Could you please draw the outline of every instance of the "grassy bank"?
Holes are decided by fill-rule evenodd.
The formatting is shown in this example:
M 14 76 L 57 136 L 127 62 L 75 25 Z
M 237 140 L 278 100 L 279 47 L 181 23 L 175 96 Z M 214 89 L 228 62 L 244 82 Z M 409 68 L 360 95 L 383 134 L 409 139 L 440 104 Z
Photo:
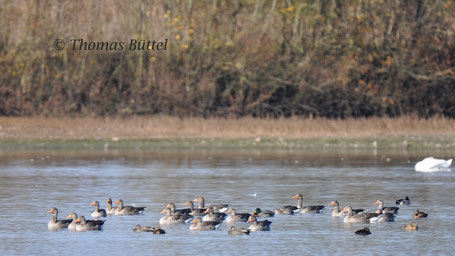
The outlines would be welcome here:
M 211 148 L 278 149 L 371 148 L 417 149 L 422 148 L 448 149 L 455 148 L 455 120 L 442 118 L 422 119 L 407 117 L 394 119 L 384 118 L 337 120 L 292 118 L 288 119 L 256 119 L 252 118 L 234 119 L 208 119 L 194 118 L 182 119 L 167 117 L 142 117 L 103 119 L 93 118 L 79 118 L 65 119 L 37 117 L 31 118 L 9 118 L 1 117 L 0 122 L 0 148 L 5 149 L 143 149 L 170 148 Z

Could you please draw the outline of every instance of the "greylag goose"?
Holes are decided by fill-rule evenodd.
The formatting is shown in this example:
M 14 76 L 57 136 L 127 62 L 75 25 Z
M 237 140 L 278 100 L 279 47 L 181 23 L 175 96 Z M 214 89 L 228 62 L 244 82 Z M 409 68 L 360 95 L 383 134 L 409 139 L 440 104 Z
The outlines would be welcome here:
M 233 226 L 231 226 L 230 230 L 228 232 L 229 235 L 249 235 L 250 232 L 251 231 L 243 228 L 236 228 Z
M 77 225 L 80 225 L 76 222 L 78 218 L 78 217 L 76 213 L 74 212 L 69 215 L 65 217 L 72 220 L 72 221 L 68 226 L 68 230 L 72 231 L 76 231 L 76 230 Z
M 340 210 L 339 207 L 339 202 L 337 201 L 333 201 L 327 205 L 330 206 L 334 206 L 332 213 L 333 218 L 334 217 L 338 217 L 345 216 L 345 213 Z M 353 213 L 358 214 L 356 213 L 364 212 L 364 209 L 353 209 Z
M 307 213 L 321 213 L 323 209 L 326 206 L 321 205 L 311 206 L 307 206 L 303 207 L 303 196 L 300 194 L 298 194 L 293 197 L 294 199 L 298 199 L 297 208 L 298 209 L 300 214 Z
M 172 215 L 172 213 L 170 208 L 166 208 L 160 213 L 166 213 L 166 215 L 160 219 L 159 223 L 161 224 L 159 225 L 172 225 L 181 223 L 185 223 L 186 220 L 190 218 L 189 217 L 185 215 Z
M 369 219 L 366 214 L 362 213 L 357 214 L 353 215 L 352 207 L 350 206 L 346 206 L 343 210 L 344 213 L 347 213 L 346 216 L 343 221 L 345 223 L 369 223 Z
M 216 212 L 213 211 L 215 210 L 211 207 L 209 207 L 208 209 L 207 207 L 206 213 L 205 211 L 206 215 L 202 217 L 204 218 L 201 220 L 205 221 L 222 222 L 226 217 L 226 213 Z
M 80 216 L 76 221 L 76 223 L 80 223 L 76 226 L 76 231 L 81 232 L 81 231 L 98 230 L 102 230 L 102 227 L 105 221 L 106 220 L 91 220 L 87 221 L 84 216 Z
M 174 203 L 170 203 L 165 207 L 171 209 L 171 214 L 174 215 L 189 215 L 191 213 L 191 209 L 190 208 L 182 209 L 176 209 L 176 207 Z
M 414 222 L 412 222 L 409 224 L 404 225 L 405 230 L 412 231 L 417 231 L 418 229 L 418 225 Z
M 52 208 L 52 209 L 47 212 L 49 213 L 53 213 L 52 218 L 48 224 L 48 229 L 52 230 L 56 230 L 61 229 L 69 227 L 68 226 L 72 221 L 73 220 L 66 219 L 62 220 L 58 220 L 58 209 L 56 208 Z
M 132 230 L 135 232 L 152 232 L 154 234 L 165 234 L 165 231 L 162 229 L 158 227 L 140 226 L 142 225 L 137 224 L 135 228 Z
M 232 208 L 225 213 L 229 214 L 226 219 L 227 224 L 228 223 L 243 222 L 247 222 L 251 214 L 247 213 L 236 213 L 236 210 L 233 208 Z
M 396 214 L 398 213 L 399 207 L 391 206 L 393 207 L 384 207 L 384 205 L 383 200 L 377 200 L 375 203 L 375 205 L 378 205 L 378 209 L 381 210 L 382 210 L 383 213 L 389 213 Z
M 93 206 L 95 206 L 95 210 L 91 213 L 91 217 L 96 218 L 103 217 L 107 217 L 107 214 L 105 210 L 104 209 L 100 209 L 99 206 L 99 201 L 95 201 L 90 204 Z
M 124 206 L 123 200 L 120 199 L 120 200 L 113 202 L 116 204 L 118 204 L 118 206 L 116 210 L 115 211 L 115 215 L 121 216 L 124 215 L 138 215 L 144 212 L 144 211 L 146 207 L 140 207 L 128 206 Z
M 190 214 L 190 215 L 195 216 L 204 216 L 205 214 L 206 209 L 202 208 L 202 209 L 199 208 L 195 209 L 194 206 L 193 201 L 189 201 L 185 203 L 184 206 L 189 206 L 191 211 Z
M 355 234 L 360 235 L 368 235 L 372 234 L 370 230 L 368 229 L 370 228 L 365 227 L 365 228 L 355 231 Z
M 269 210 L 264 210 L 263 212 L 260 208 L 256 208 L 254 212 L 253 213 L 254 216 L 259 217 L 263 217 L 261 218 L 268 217 L 274 217 L 275 213 Z
M 418 218 L 424 218 L 428 217 L 428 214 L 424 212 L 422 212 L 418 210 L 416 210 L 415 214 L 414 212 L 413 218 L 417 219 Z
M 378 209 L 377 212 L 378 216 L 377 217 L 373 217 L 369 219 L 370 221 L 370 223 L 377 223 L 390 222 L 394 222 L 394 215 L 391 213 L 385 213 Z
M 405 199 L 400 199 L 396 200 L 396 205 L 407 205 L 411 204 L 410 200 L 408 196 L 407 195 Z
M 112 215 L 116 213 L 115 212 L 117 208 L 118 207 L 113 207 L 112 204 L 112 200 L 113 199 L 109 198 L 107 200 L 107 205 L 106 212 L 108 215 Z
M 248 229 L 251 231 L 270 231 L 270 226 L 272 222 L 267 220 L 261 221 L 257 221 L 257 219 L 255 216 L 251 215 L 247 222 L 247 223 L 251 223 L 251 224 Z
M 214 205 L 210 205 L 206 208 L 211 207 L 212 207 L 214 211 L 215 212 L 219 212 L 223 213 L 226 212 L 230 205 L 231 204 L 218 204 Z M 199 207 L 197 208 L 201 209 L 205 208 L 205 201 L 204 197 L 199 197 L 193 200 L 194 201 L 199 203 Z
M 218 225 L 220 225 L 221 222 L 208 221 L 202 221 L 201 217 L 197 217 L 190 223 L 192 223 L 189 228 L 190 230 L 195 231 L 214 230 L 216 229 Z

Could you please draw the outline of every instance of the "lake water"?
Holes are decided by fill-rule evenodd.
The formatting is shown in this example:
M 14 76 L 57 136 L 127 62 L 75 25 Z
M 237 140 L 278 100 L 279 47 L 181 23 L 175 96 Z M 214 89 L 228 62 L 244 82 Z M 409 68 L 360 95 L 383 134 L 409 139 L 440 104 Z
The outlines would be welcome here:
M 455 202 L 453 198 L 455 187 L 453 172 L 419 173 L 414 171 L 414 163 L 428 155 L 450 158 L 450 152 L 417 153 L 341 152 L 247 151 L 188 151 L 171 152 L 55 152 L 37 151 L 0 153 L 0 251 L 2 255 L 154 255 L 186 255 L 191 254 L 252 255 L 298 254 L 303 253 L 328 255 L 352 254 L 397 255 L 422 254 L 450 255 L 455 251 L 455 246 L 452 242 L 455 235 Z M 182 203 L 203 195 L 208 203 L 230 203 L 240 212 L 251 212 L 258 207 L 271 210 L 283 205 L 297 203 L 292 197 L 298 193 L 304 194 L 304 205 L 317 204 L 327 205 L 331 200 L 338 200 L 342 206 L 349 204 L 356 208 L 376 209 L 375 200 L 383 199 L 386 205 L 393 205 L 396 199 L 409 196 L 412 202 L 411 206 L 401 206 L 394 223 L 346 225 L 341 218 L 332 218 L 330 206 L 321 214 L 309 214 L 301 216 L 278 216 L 268 219 L 272 221 L 271 232 L 256 232 L 248 236 L 228 236 L 225 223 L 217 231 L 191 232 L 188 224 L 165 227 L 166 235 L 132 232 L 136 224 L 156 226 L 161 216 L 160 212 L 168 202 L 175 202 L 178 208 L 183 208 Z M 53 207 L 58 207 L 60 219 L 74 211 L 89 218 L 93 207 L 89 204 L 97 199 L 105 209 L 108 196 L 114 200 L 123 199 L 127 205 L 146 206 L 145 214 L 139 216 L 107 217 L 103 231 L 73 232 L 67 230 L 49 231 L 47 225 L 52 215 L 46 212 Z M 414 220 L 411 215 L 417 209 L 429 212 L 429 219 Z M 354 231 L 368 225 L 373 234 L 365 237 L 355 235 Z M 418 232 L 404 231 L 403 225 L 415 220 L 419 226 Z

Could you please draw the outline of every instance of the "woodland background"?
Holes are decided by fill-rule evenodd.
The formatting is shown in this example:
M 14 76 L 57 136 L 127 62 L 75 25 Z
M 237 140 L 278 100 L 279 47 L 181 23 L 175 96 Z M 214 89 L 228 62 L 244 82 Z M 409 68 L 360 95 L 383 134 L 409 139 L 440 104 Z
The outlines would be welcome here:
M 164 115 L 182 117 L 289 117 L 293 116 L 337 118 L 418 116 L 426 118 L 434 116 L 455 118 L 455 4 L 453 0 L 250 0 L 241 1 L 207 0 L 149 0 L 128 2 L 120 0 L 78 1 L 52 0 L 0 0 L 0 116 L 90 116 L 94 117 L 119 116 Z M 132 39 L 158 40 L 169 39 L 168 51 L 72 51 L 69 46 L 70 38 L 83 38 L 87 41 L 128 41 Z M 53 45 L 56 38 L 64 39 L 68 46 L 62 51 L 54 50 Z

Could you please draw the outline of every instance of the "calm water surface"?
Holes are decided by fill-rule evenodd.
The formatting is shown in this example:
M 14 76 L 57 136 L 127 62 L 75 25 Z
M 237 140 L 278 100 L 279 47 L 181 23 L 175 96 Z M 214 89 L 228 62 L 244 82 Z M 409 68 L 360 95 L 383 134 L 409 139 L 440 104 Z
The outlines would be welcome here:
M 452 254 L 455 250 L 453 239 L 455 235 L 455 203 L 453 199 L 455 188 L 453 172 L 417 173 L 413 170 L 414 163 L 426 155 L 390 154 L 340 152 L 336 153 L 312 152 L 196 152 L 190 151 L 159 153 L 155 152 L 98 152 L 78 153 L 37 151 L 33 152 L 0 152 L 0 251 L 2 255 L 90 255 L 177 254 L 181 255 L 194 254 L 247 254 L 270 255 L 280 253 L 312 253 L 340 255 L 363 254 L 407 255 L 412 254 Z M 134 224 L 157 225 L 161 216 L 160 212 L 167 203 L 175 202 L 179 208 L 187 201 L 203 195 L 208 203 L 230 203 L 240 212 L 252 212 L 256 207 L 272 210 L 283 205 L 297 203 L 292 197 L 297 193 L 304 194 L 304 204 L 326 204 L 337 199 L 342 206 L 347 205 L 375 210 L 374 201 L 383 199 L 386 205 L 392 205 L 396 199 L 409 195 L 413 204 L 402 207 L 394 223 L 345 225 L 341 219 L 331 217 L 331 207 L 318 215 L 268 217 L 272 222 L 272 232 L 257 232 L 247 236 L 228 236 L 225 223 L 217 231 L 191 232 L 188 224 L 166 227 L 166 235 L 133 232 Z M 53 232 L 46 228 L 51 216 L 47 211 L 54 207 L 59 208 L 59 219 L 73 212 L 89 217 L 93 208 L 89 203 L 98 199 L 104 209 L 107 197 L 124 200 L 127 205 L 146 206 L 145 216 L 108 216 L 103 231 L 73 232 L 66 230 Z M 412 221 L 412 214 L 417 209 L 429 212 L 429 218 L 416 221 L 420 228 L 418 232 L 406 232 L 402 226 Z M 355 235 L 354 231 L 368 225 L 373 234 L 365 237 Z M 449 153 L 431 155 L 448 158 Z

